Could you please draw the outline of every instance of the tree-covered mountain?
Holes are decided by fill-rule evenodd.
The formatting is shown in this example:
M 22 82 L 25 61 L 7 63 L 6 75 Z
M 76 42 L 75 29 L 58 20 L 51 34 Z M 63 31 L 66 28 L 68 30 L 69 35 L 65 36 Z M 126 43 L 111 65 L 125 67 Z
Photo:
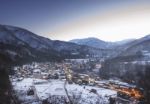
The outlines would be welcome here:
M 131 73 L 133 69 L 136 73 L 136 67 L 132 68 L 128 66 L 133 65 L 137 66 L 136 65 L 138 64 L 143 65 L 150 64 L 149 61 L 150 63 L 150 36 L 148 35 L 144 37 L 133 41 L 133 42 L 128 43 L 120 47 L 117 48 L 120 50 L 120 51 L 117 56 L 109 59 L 105 60 L 104 65 L 105 69 L 106 69 L 104 73 L 106 72 L 107 75 L 111 74 L 111 75 L 123 77 L 121 76 L 126 75 L 126 72 L 130 71 Z M 108 69 L 110 73 L 107 72 Z
M 0 25 L 0 54 L 7 56 L 12 60 L 9 60 L 15 63 L 20 62 L 21 62 L 37 60 L 39 61 L 54 60 L 52 61 L 59 60 L 66 58 L 84 58 L 88 56 L 98 56 L 102 57 L 107 56 L 110 52 L 110 50 L 98 49 L 96 48 L 83 45 L 78 45 L 74 43 L 67 42 L 56 40 L 51 40 L 47 38 L 39 36 L 27 30 L 17 27 L 4 25 Z

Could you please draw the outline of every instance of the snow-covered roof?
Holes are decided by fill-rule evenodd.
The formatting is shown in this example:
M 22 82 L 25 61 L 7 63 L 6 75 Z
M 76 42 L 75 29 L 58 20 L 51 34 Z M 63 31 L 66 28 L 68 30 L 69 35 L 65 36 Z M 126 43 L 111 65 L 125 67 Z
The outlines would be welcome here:
M 36 73 L 40 73 L 42 71 L 39 69 L 34 69 L 33 72 Z

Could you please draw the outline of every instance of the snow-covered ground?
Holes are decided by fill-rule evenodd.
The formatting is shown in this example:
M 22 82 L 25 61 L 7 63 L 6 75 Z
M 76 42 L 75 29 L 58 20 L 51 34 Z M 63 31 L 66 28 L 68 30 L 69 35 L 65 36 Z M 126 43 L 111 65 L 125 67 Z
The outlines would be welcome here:
M 25 102 L 30 100 L 37 101 L 37 99 L 42 101 L 43 100 L 50 97 L 51 96 L 62 96 L 67 98 L 67 96 L 64 87 L 65 80 L 46 80 L 30 78 L 25 78 L 21 81 L 12 81 L 12 84 L 14 89 L 17 93 L 21 100 Z M 108 96 L 116 96 L 117 94 L 117 92 L 112 90 L 101 88 L 94 86 L 87 86 L 75 84 L 66 84 L 66 88 L 68 92 L 69 96 L 74 96 L 72 95 L 79 96 L 81 97 L 79 99 L 78 97 L 79 103 L 84 104 L 95 104 L 98 100 L 98 102 L 102 102 L 102 104 L 107 104 L 108 102 Z M 35 93 L 35 94 L 31 96 L 27 96 L 27 92 L 30 88 L 34 89 Z M 96 94 L 92 92 L 91 93 L 91 89 L 95 89 L 97 93 Z M 39 104 L 41 103 L 36 103 Z

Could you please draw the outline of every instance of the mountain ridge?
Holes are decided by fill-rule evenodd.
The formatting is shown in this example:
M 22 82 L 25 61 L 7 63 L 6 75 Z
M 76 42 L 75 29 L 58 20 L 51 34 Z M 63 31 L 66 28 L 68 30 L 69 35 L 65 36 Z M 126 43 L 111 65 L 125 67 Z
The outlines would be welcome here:
M 126 44 L 135 40 L 136 39 L 127 39 L 119 41 L 114 42 L 110 42 L 104 41 L 94 37 L 89 37 L 87 38 L 77 39 L 73 39 L 68 42 L 70 42 L 75 43 L 81 45 L 85 45 L 97 48 L 104 49 L 111 49 L 122 45 Z
M 58 59 L 71 58 L 84 58 L 88 56 L 97 57 L 101 58 L 113 56 L 114 57 L 128 55 L 134 55 L 138 53 L 142 52 L 141 49 L 149 52 L 150 47 L 149 46 L 150 37 L 149 35 L 139 39 L 133 40 L 125 40 L 129 42 L 124 42 L 123 45 L 117 45 L 121 43 L 120 42 L 114 45 L 112 42 L 106 42 L 93 37 L 87 38 L 87 43 L 88 43 L 92 41 L 92 44 L 95 40 L 99 42 L 95 42 L 96 44 L 100 42 L 102 48 L 98 48 L 98 46 L 94 47 L 86 45 L 88 44 L 80 45 L 72 42 L 68 42 L 57 40 L 53 40 L 40 36 L 37 35 L 27 30 L 22 28 L 5 25 L 0 25 L 0 53 L 6 55 L 10 56 L 13 61 L 18 59 L 20 60 L 25 58 L 26 59 L 33 60 L 31 59 L 39 60 L 43 60 L 50 59 L 54 60 L 58 58 Z M 147 42 L 147 48 L 145 42 Z M 145 47 L 146 48 L 141 48 L 141 47 Z
M 66 58 L 85 58 L 86 56 L 95 55 L 100 55 L 102 58 L 104 53 L 107 54 L 108 52 L 108 50 L 99 49 L 83 45 L 79 45 L 74 43 L 71 43 L 63 41 L 55 40 L 51 40 L 47 38 L 40 36 L 37 35 L 25 29 L 22 29 L 22 28 L 5 25 L 0 25 L 0 53 L 2 54 L 10 57 L 14 63 L 17 63 L 16 60 L 23 61 L 24 59 L 27 60 L 44 60 L 48 59 L 55 60 L 55 59 L 60 60 Z

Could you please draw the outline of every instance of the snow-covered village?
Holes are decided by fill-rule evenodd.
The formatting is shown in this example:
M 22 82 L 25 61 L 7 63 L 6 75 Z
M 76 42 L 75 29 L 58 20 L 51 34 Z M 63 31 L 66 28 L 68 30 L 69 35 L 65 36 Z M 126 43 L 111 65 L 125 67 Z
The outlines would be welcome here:
M 116 102 L 119 104 L 125 103 L 132 104 L 138 104 L 142 98 L 143 96 L 140 89 L 139 89 L 134 85 L 129 84 L 121 81 L 118 79 L 112 79 L 106 80 L 102 79 L 96 74 L 101 68 L 101 64 L 96 63 L 92 65 L 93 67 L 92 71 L 88 73 L 88 67 L 90 70 L 91 66 L 90 67 L 89 62 L 94 60 L 84 59 L 67 59 L 69 60 L 65 60 L 61 63 L 53 62 L 48 62 L 42 63 L 32 62 L 34 63 L 14 67 L 12 74 L 12 75 L 9 76 L 11 81 L 14 92 L 14 93 L 21 102 L 23 104 L 110 104 L 114 102 Z M 83 71 L 85 73 L 78 73 L 79 70 L 87 70 L 87 72 Z
M 150 0 L 0 0 L 0 104 L 150 104 Z

